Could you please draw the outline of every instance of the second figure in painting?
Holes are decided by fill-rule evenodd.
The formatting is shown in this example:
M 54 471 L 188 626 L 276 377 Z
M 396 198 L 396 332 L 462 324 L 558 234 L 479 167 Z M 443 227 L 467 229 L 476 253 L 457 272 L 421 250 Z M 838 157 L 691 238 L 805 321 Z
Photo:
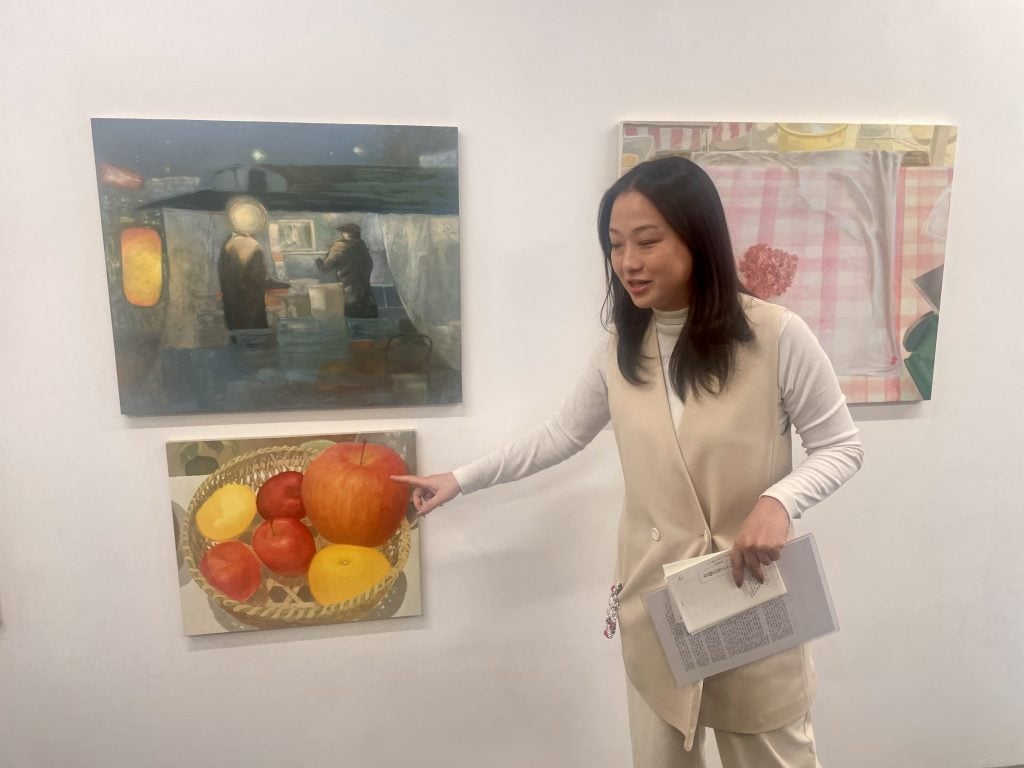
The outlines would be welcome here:
M 802 646 L 706 679 L 701 683 L 678 689 L 640 596 L 665 584 L 661 564 L 731 549 L 734 579 L 763 578 L 762 567 L 778 559 L 791 534 L 791 520 L 839 488 L 861 465 L 863 450 L 831 364 L 805 323 L 790 311 L 749 296 L 741 287 L 720 197 L 707 174 L 687 158 L 667 157 L 636 165 L 605 193 L 599 209 L 599 237 L 605 258 L 611 340 L 596 349 L 573 394 L 550 421 L 500 449 L 448 474 L 398 478 L 413 485 L 417 512 L 424 516 L 455 496 L 524 477 L 562 461 L 589 443 L 610 420 L 615 432 L 625 484 L 615 581 L 622 584 L 618 618 L 628 685 L 628 705 L 635 766 L 701 766 L 705 727 L 713 728 L 724 766 L 817 766 L 809 714 L 814 676 L 809 655 Z M 791 459 L 791 425 L 802 439 L 809 456 L 794 469 Z
M 317 267 L 322 272 L 334 272 L 338 280 L 343 286 L 345 305 L 345 317 L 374 318 L 378 316 L 378 307 L 372 291 L 370 280 L 373 269 L 373 260 L 369 250 L 361 236 L 361 230 L 358 225 L 349 223 L 338 227 L 340 237 L 331 246 L 325 258 L 316 260 Z

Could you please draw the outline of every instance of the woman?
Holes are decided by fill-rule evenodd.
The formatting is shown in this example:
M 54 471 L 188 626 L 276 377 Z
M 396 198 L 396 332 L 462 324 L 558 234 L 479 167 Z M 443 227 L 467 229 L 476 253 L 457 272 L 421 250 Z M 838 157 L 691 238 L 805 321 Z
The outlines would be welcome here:
M 623 585 L 618 616 L 627 675 L 634 764 L 637 768 L 701 766 L 704 727 L 713 727 L 724 767 L 817 766 L 808 712 L 814 685 L 813 667 L 804 648 L 796 648 L 677 689 L 640 596 L 663 585 L 662 563 L 731 549 L 734 580 L 741 585 L 746 572 L 763 581 L 763 566 L 777 560 L 790 534 L 790 520 L 833 492 L 860 468 L 862 456 L 858 435 L 829 361 L 806 325 L 789 311 L 746 295 L 739 283 L 721 201 L 710 179 L 696 164 L 675 156 L 638 165 L 606 191 L 599 210 L 599 237 L 605 254 L 608 291 L 606 310 L 616 329 L 612 342 L 598 350 L 572 396 L 551 421 L 500 450 L 445 475 L 396 477 L 414 487 L 414 505 L 421 517 L 457 495 L 520 478 L 561 461 L 582 448 L 611 420 L 616 436 L 625 483 L 625 499 L 619 531 L 617 581 Z M 809 455 L 794 471 L 791 466 L 790 424 L 795 426 Z

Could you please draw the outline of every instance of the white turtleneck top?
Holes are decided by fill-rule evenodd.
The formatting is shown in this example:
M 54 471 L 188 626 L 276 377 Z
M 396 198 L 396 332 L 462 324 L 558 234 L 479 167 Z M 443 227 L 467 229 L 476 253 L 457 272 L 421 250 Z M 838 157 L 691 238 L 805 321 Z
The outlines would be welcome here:
M 859 437 L 830 362 L 804 320 L 788 311 L 784 314 L 779 340 L 778 415 L 780 433 L 793 425 L 808 456 L 789 474 L 763 493 L 780 501 L 794 519 L 800 517 L 805 510 L 834 492 L 861 467 L 863 455 Z M 519 479 L 563 461 L 586 446 L 610 421 L 607 384 L 608 343 L 599 344 L 573 391 L 552 418 L 530 432 L 483 457 L 453 471 L 464 494 L 502 483 Z M 671 352 L 686 321 L 687 309 L 671 312 L 654 311 L 659 349 L 666 383 Z M 669 384 L 667 390 L 673 424 L 678 424 L 685 405 Z

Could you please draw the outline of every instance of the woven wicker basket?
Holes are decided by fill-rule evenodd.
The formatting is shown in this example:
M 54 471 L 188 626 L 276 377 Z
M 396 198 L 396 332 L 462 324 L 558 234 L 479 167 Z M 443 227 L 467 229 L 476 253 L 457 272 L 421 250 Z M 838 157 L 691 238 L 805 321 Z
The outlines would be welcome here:
M 396 583 L 410 553 L 410 527 L 404 518 L 399 530 L 379 549 L 388 559 L 392 567 L 387 577 L 362 594 L 344 602 L 324 607 L 312 598 L 305 577 L 283 577 L 263 567 L 263 581 L 256 593 L 245 602 L 231 599 L 207 582 L 198 567 L 204 555 L 215 543 L 203 537 L 195 525 L 196 512 L 215 490 L 229 483 L 240 483 L 256 491 L 268 478 L 285 471 L 304 471 L 318 450 L 291 446 L 266 448 L 238 456 L 209 475 L 195 492 L 181 528 L 180 549 L 192 578 L 217 606 L 245 625 L 261 628 L 304 626 L 353 621 L 364 617 L 385 599 Z M 250 545 L 252 533 L 263 520 L 258 515 L 252 526 L 238 538 Z M 318 548 L 331 544 L 311 527 Z

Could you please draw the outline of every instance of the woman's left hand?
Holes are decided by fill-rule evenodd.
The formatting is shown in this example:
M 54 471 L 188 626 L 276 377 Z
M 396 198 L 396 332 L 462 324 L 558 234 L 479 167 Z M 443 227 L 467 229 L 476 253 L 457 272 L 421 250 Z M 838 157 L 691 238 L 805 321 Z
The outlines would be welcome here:
M 788 539 L 790 524 L 789 514 L 783 505 L 777 499 L 767 496 L 762 496 L 744 522 L 735 540 L 731 553 L 731 561 L 733 577 L 737 587 L 742 586 L 745 570 L 749 570 L 760 583 L 765 581 L 764 567 L 779 559 L 783 548 Z

